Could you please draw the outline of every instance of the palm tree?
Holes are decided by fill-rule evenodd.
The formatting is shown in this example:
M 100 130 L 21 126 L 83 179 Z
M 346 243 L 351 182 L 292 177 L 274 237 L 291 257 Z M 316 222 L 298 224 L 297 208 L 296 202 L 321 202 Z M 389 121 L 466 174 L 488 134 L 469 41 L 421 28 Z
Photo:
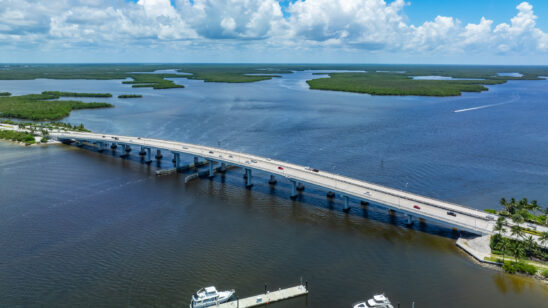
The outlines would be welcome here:
M 504 227 L 505 217 L 501 216 L 499 216 L 494 227 L 494 231 L 498 232 L 498 233 L 502 238 L 502 233 L 506 232 L 505 231 Z
M 502 262 L 504 265 L 505 258 L 505 254 L 507 250 L 507 245 L 508 247 L 509 241 L 507 239 L 503 238 L 501 238 L 500 246 L 500 250 L 502 254 Z
M 522 228 L 518 223 L 517 225 L 513 225 L 511 228 L 511 235 L 521 238 L 522 236 L 523 238 L 524 232 Z M 516 240 L 519 241 L 519 239 Z
M 542 209 L 538 204 L 536 200 L 532 200 L 530 204 L 529 205 L 529 210 L 533 212 L 537 212 L 542 210 Z
M 529 235 L 526 240 L 527 246 L 527 252 L 529 257 L 533 255 L 534 255 L 534 251 L 536 247 L 536 243 L 532 235 Z
M 513 213 L 511 217 L 512 221 L 518 225 L 518 226 L 525 221 L 524 216 L 520 213 Z

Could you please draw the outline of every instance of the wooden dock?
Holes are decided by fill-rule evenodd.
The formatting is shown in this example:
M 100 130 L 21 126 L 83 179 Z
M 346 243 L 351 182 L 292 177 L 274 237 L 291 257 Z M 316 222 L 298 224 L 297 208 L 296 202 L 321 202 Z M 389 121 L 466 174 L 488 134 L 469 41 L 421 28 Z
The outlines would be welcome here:
M 249 297 L 232 301 L 214 306 L 212 307 L 225 308 L 240 308 L 255 307 L 270 304 L 274 302 L 280 301 L 308 294 L 308 291 L 304 285 L 296 286 L 271 292 L 269 291 L 265 293 Z

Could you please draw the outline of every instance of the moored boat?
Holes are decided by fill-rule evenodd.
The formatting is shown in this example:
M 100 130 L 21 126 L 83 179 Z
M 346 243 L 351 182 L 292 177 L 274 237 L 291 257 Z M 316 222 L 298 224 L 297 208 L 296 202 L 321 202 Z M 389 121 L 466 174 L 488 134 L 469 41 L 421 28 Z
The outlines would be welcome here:
M 372 296 L 374 297 L 364 302 L 360 302 L 355 304 L 353 307 L 354 308 L 394 308 L 393 306 L 387 297 L 383 294 L 379 294 Z
M 213 306 L 222 303 L 229 301 L 232 297 L 235 291 L 234 290 L 226 291 L 217 291 L 214 286 L 210 286 L 199 290 L 192 297 L 190 305 L 190 308 L 201 308 Z

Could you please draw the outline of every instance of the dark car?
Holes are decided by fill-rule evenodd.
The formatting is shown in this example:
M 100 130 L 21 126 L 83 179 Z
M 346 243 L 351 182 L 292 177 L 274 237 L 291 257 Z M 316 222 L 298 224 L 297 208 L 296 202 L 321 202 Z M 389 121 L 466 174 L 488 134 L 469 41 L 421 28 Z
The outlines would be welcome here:
M 447 211 L 447 215 L 455 217 L 457 216 L 455 212 L 449 211 Z
M 211 154 L 215 153 L 213 151 L 209 151 L 210 155 Z

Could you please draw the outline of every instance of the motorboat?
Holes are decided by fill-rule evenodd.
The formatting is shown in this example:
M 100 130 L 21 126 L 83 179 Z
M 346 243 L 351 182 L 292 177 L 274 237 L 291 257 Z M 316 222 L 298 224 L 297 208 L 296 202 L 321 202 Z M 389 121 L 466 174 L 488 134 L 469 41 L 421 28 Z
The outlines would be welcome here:
M 366 300 L 368 301 L 356 303 L 353 307 L 354 308 L 373 308 L 371 307 L 380 308 L 394 308 L 393 306 L 387 297 L 383 294 L 378 294 L 373 296 L 373 298 Z
M 210 286 L 199 290 L 193 296 L 190 304 L 190 308 L 199 308 L 208 307 L 227 302 L 231 299 L 235 291 L 234 290 L 226 291 L 217 291 L 214 286 Z

